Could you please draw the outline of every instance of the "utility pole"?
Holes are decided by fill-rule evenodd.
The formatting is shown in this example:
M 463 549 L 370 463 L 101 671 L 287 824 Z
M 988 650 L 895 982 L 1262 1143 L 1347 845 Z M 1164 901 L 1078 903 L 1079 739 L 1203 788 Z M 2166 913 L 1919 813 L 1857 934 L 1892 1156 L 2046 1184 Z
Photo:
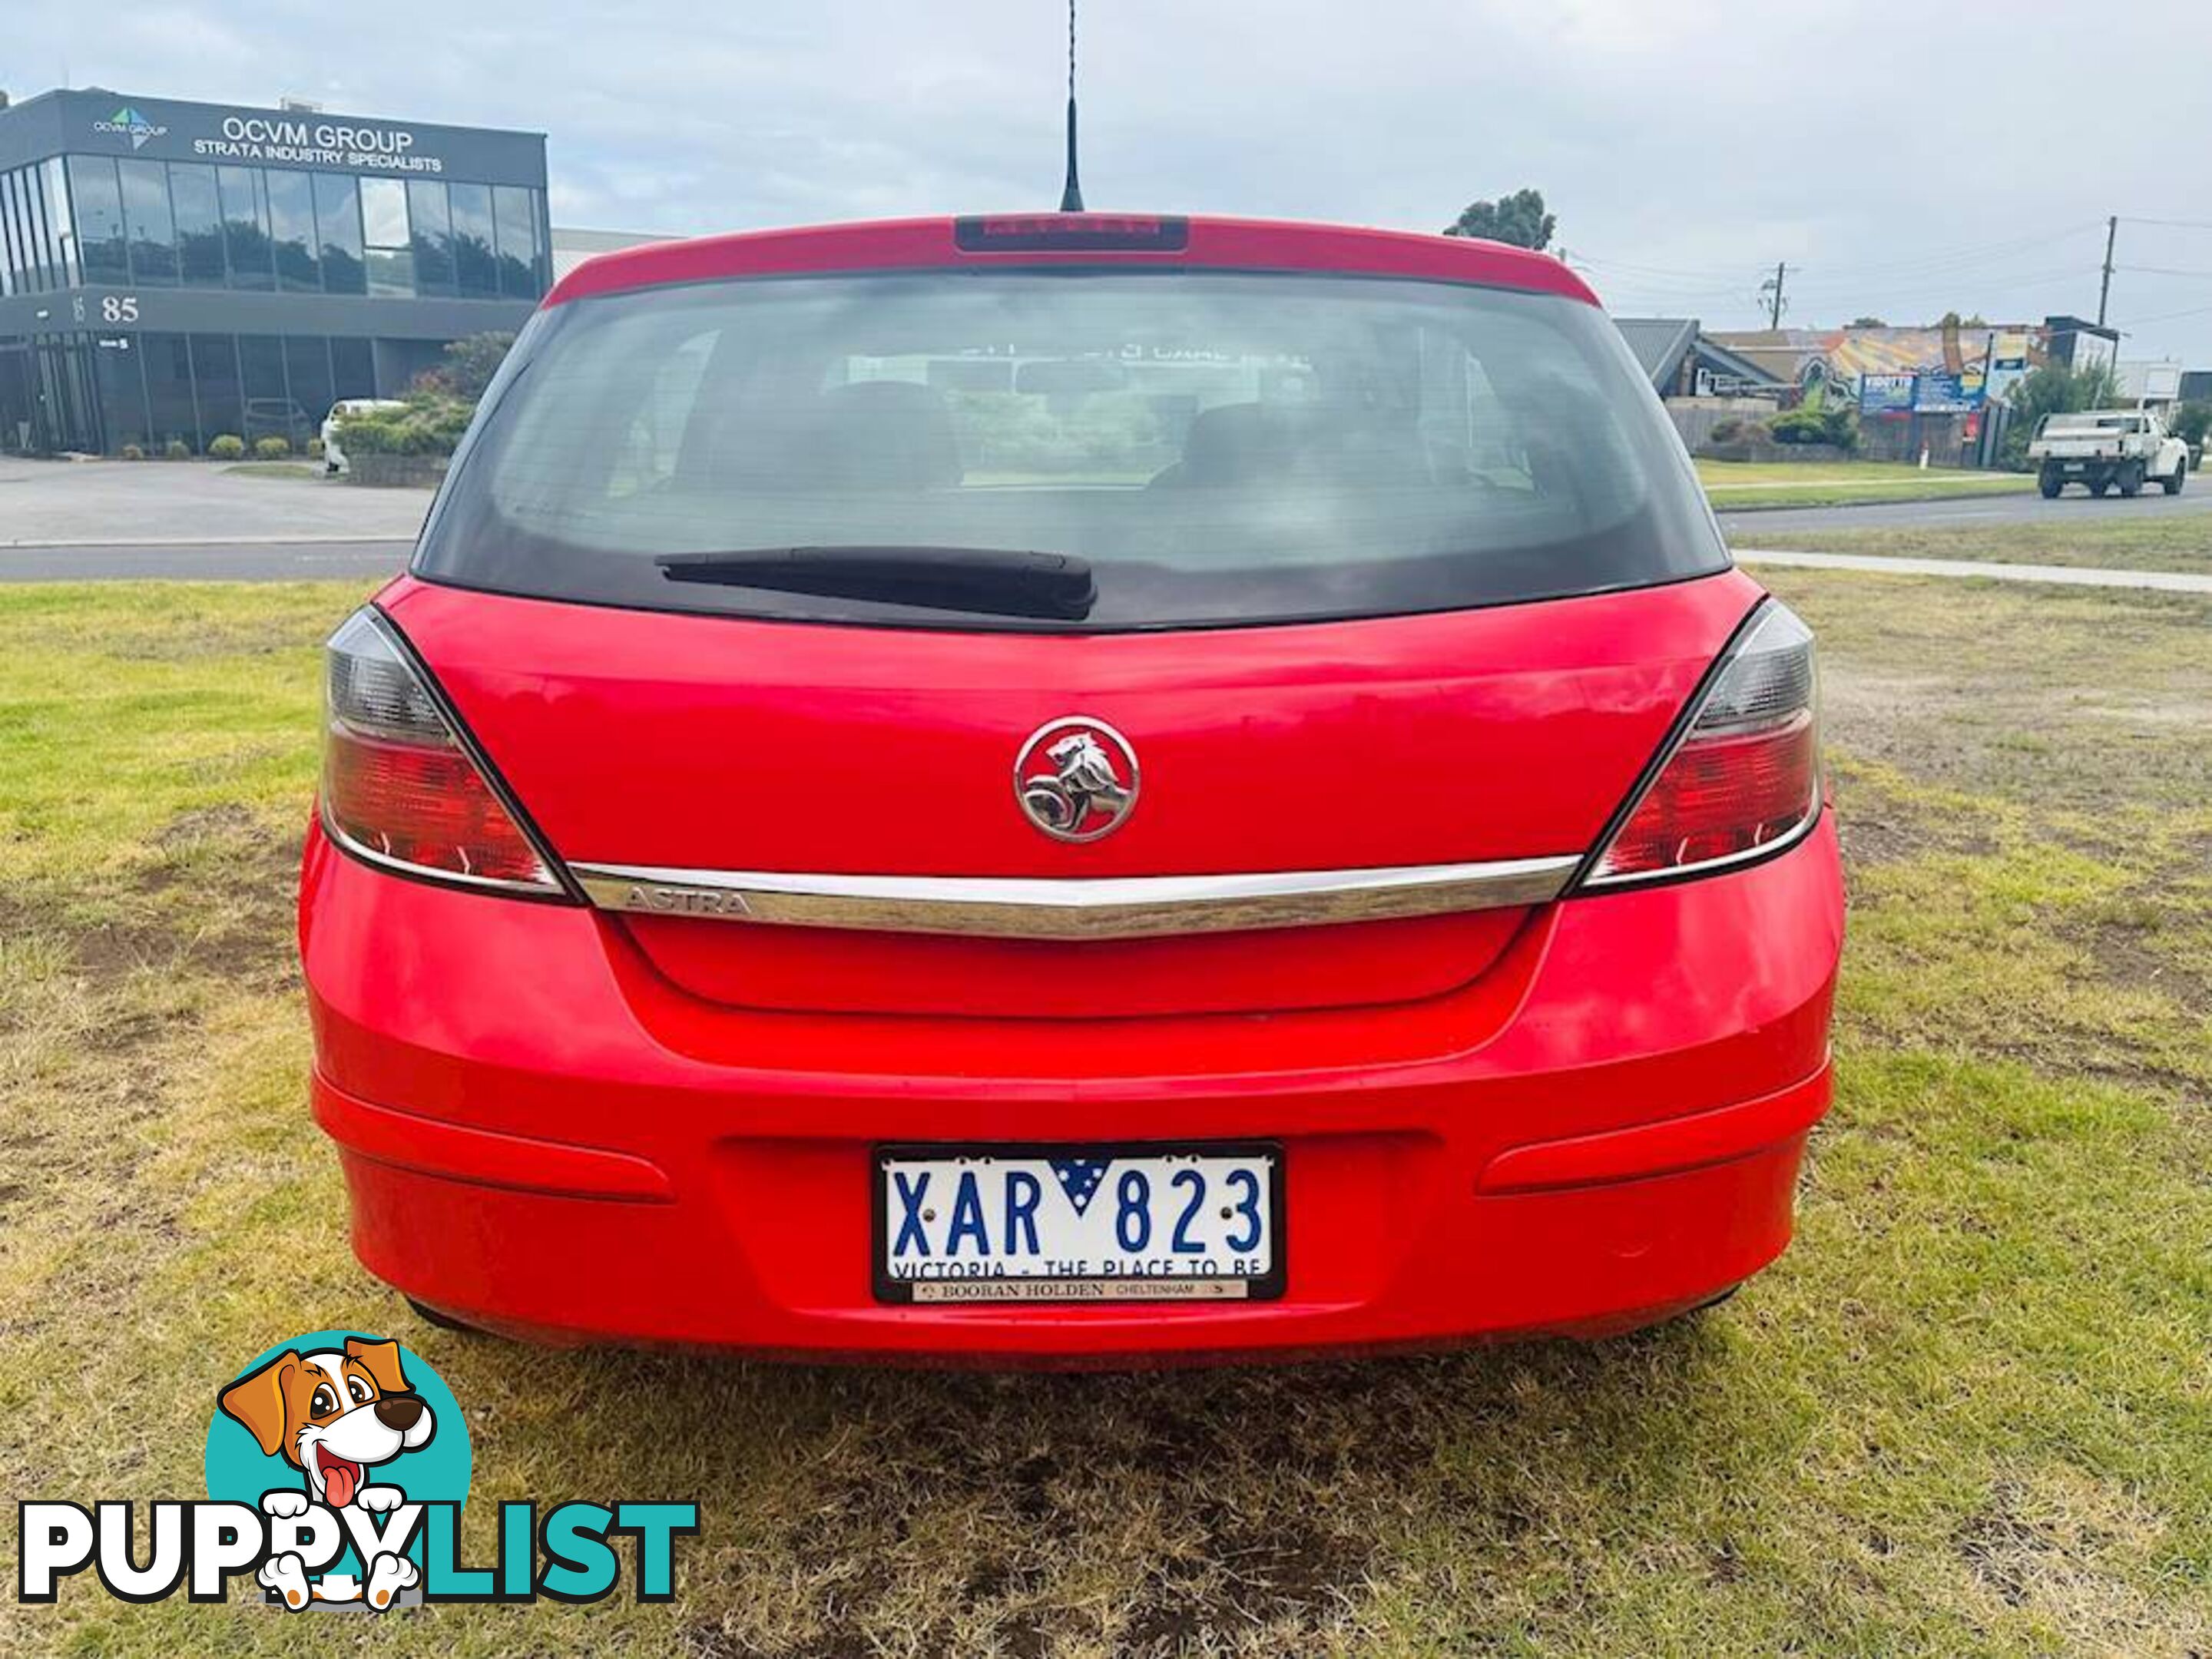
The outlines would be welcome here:
M 2097 323 L 2100 328 L 2106 325 L 2110 286 L 2114 270 L 2113 258 L 2117 232 L 2118 216 L 2108 217 L 2107 241 L 2103 264 Z
M 1760 285 L 1759 293 L 1769 300 L 1770 329 L 1778 330 L 1781 317 L 1785 307 L 1784 291 L 1787 268 L 1784 263 L 1778 262 L 1774 275 Z

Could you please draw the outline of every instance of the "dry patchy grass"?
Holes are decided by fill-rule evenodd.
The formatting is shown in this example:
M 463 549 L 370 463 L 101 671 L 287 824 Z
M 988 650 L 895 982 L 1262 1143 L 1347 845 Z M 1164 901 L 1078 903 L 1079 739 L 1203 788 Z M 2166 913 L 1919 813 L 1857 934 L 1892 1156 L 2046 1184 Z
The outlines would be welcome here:
M 210 1397 L 243 1357 L 297 1329 L 342 1324 L 403 1335 L 468 1405 L 477 1471 L 466 1547 L 485 1555 L 494 1501 L 625 1492 L 700 1498 L 708 1530 L 679 1553 L 679 1598 L 667 1607 L 452 1607 L 315 1631 L 356 1650 L 476 1655 L 599 1651 L 782 1659 L 875 1654 L 2203 1654 L 2212 1648 L 2212 1144 L 2206 1127 L 2212 950 L 2206 604 L 1789 572 L 1776 583 L 1822 630 L 1855 898 L 1834 1115 L 1815 1141 L 1796 1249 L 1723 1310 L 1622 1341 L 1252 1371 L 1048 1377 L 775 1368 L 714 1358 L 532 1352 L 422 1327 L 346 1253 L 342 1183 L 302 1098 L 308 1048 L 289 943 L 289 865 L 312 778 L 316 641 L 353 598 L 343 586 L 16 588 L 0 593 L 0 1486 L 14 1494 L 194 1493 Z M 302 1630 L 261 1607 L 123 1607 L 74 1582 L 52 1609 L 0 1605 L 0 1652 L 290 1653 Z
M 2075 500 L 2069 497 L 2060 507 L 2080 510 L 2032 523 L 2001 521 L 1964 526 L 1899 526 L 1790 532 L 1780 539 L 1793 550 L 1868 555 L 2212 574 L 2212 514 L 2144 511 L 2145 502 Z M 1715 504 L 1727 509 L 1731 499 L 1717 495 Z M 1740 538 L 1748 545 L 1757 538 L 1748 531 Z

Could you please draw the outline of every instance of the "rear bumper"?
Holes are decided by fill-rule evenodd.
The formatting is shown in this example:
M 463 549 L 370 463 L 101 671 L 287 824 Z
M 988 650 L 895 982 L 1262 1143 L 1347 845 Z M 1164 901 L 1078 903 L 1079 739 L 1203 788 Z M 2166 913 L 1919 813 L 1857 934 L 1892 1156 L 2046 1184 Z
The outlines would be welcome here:
M 302 887 L 302 944 L 317 1035 L 316 1116 L 340 1146 L 363 1264 L 410 1295 L 476 1322 L 538 1339 L 722 1346 L 786 1353 L 1086 1360 L 1427 1343 L 1550 1330 L 1601 1334 L 1690 1307 L 1759 1270 L 1787 1245 L 1804 1137 L 1830 1098 L 1826 1035 L 1843 917 L 1834 832 L 1826 819 L 1804 843 L 1765 865 L 1711 879 L 1548 906 L 1479 981 L 1443 997 L 1382 1009 L 1099 1022 L 960 1020 L 750 1013 L 700 1003 L 663 981 L 602 915 L 448 891 L 366 870 L 311 836 Z M 1286 1295 L 1267 1304 L 890 1306 L 871 1293 L 868 1155 L 882 1141 L 1209 1139 L 1272 1139 L 1285 1147 Z

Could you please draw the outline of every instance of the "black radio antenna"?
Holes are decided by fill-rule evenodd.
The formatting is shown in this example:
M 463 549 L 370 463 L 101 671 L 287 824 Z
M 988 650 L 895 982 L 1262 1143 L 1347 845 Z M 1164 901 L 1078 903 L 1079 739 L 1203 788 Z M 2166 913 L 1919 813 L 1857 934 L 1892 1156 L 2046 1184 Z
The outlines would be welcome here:
M 1066 167 L 1060 211 L 1073 213 L 1085 210 L 1078 174 L 1078 137 L 1076 91 L 1076 0 L 1068 0 L 1068 58 L 1066 123 Z

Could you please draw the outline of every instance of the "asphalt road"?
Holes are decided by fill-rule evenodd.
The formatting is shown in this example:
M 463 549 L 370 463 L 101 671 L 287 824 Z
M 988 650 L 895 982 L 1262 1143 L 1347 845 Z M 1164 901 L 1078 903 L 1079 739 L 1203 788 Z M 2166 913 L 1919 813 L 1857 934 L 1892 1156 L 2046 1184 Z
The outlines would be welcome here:
M 282 539 L 164 541 L 150 538 L 142 542 L 92 544 L 13 545 L 0 543 L 0 580 L 142 578 L 261 580 L 325 578 L 372 581 L 398 571 L 408 558 L 412 539 Z M 1723 513 L 1720 520 L 1731 542 L 1749 546 L 1786 547 L 1792 532 L 1890 527 L 1957 527 L 2103 522 L 2116 515 L 2212 514 L 2212 482 L 2193 483 L 2179 498 L 2154 492 L 2135 500 L 2093 499 L 2076 492 L 2047 501 L 2033 493 L 1935 502 Z
M 412 540 L 210 543 L 159 543 L 40 547 L 0 546 L 0 581 L 155 578 L 187 580 L 276 580 L 344 578 L 370 582 L 394 574 L 405 563 L 412 547 Z

